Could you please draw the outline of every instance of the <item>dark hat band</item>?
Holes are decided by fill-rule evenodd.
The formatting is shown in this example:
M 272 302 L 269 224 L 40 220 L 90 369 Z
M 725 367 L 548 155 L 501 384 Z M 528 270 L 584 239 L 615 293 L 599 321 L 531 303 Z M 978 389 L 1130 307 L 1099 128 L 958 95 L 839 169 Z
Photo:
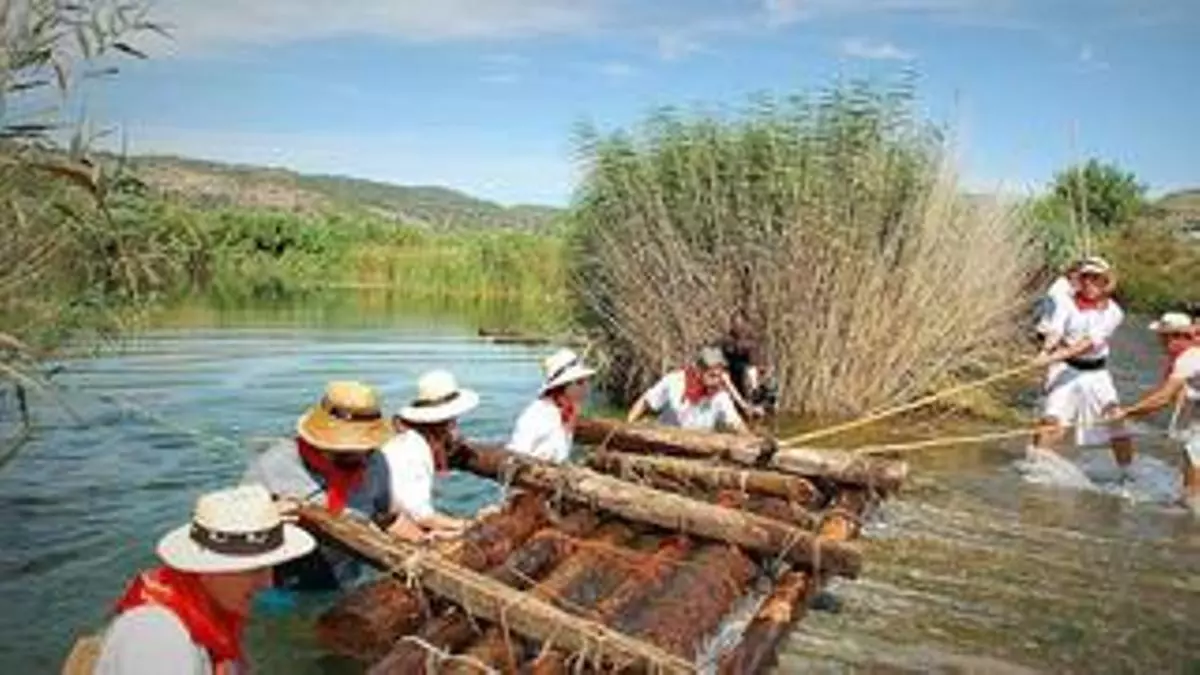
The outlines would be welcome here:
M 570 369 L 580 365 L 580 359 L 577 357 L 552 372 L 547 380 L 551 382 L 557 379 L 563 375 Z
M 414 401 L 411 405 L 415 408 L 420 408 L 433 407 L 450 403 L 457 399 L 460 395 L 460 391 L 455 391 L 441 397 L 434 399 Z
M 249 532 L 225 532 L 209 529 L 197 523 L 191 523 L 190 539 L 203 548 L 218 554 L 234 556 L 251 556 L 269 553 L 278 549 L 284 544 L 284 528 L 282 522 L 268 529 Z
M 321 404 L 322 409 L 328 414 L 333 417 L 340 420 L 350 422 L 367 422 L 376 421 L 382 419 L 382 415 L 380 411 L 376 410 L 364 412 L 358 412 L 334 405 L 327 397 L 322 399 Z

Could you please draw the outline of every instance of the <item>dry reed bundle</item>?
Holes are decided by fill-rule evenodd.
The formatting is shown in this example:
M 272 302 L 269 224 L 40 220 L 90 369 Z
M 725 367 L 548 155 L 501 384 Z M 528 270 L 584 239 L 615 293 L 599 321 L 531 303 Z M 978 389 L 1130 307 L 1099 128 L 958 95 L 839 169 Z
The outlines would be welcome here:
M 662 112 L 636 135 L 584 133 L 580 146 L 586 174 L 576 203 L 575 284 L 586 323 L 610 362 L 609 389 L 629 399 L 666 369 L 685 362 L 697 348 L 721 336 L 734 309 L 745 311 L 757 327 L 779 383 L 783 406 L 790 412 L 827 416 L 855 414 L 903 401 L 1010 360 L 1020 324 L 1012 319 L 1025 303 L 1025 283 L 1037 257 L 1016 207 L 966 197 L 959 189 L 941 133 L 910 116 L 910 89 L 852 85 L 833 88 L 812 99 L 765 100 L 736 120 Z

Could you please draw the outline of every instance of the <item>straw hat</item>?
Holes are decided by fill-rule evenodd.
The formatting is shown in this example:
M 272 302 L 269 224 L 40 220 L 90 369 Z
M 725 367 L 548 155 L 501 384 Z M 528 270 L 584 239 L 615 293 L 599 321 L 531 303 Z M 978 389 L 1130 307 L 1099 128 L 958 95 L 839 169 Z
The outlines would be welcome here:
M 546 379 L 540 390 L 542 394 L 568 384 L 589 378 L 597 373 L 594 369 L 584 366 L 580 358 L 573 350 L 563 348 L 544 360 L 543 367 Z
M 168 533 L 158 542 L 157 553 L 167 566 L 184 572 L 201 573 L 233 573 L 268 568 L 303 556 L 315 549 L 315 539 L 299 527 L 282 522 L 278 510 L 266 488 L 260 485 L 246 485 L 202 495 L 197 501 L 191 522 Z
M 393 435 L 389 425 L 383 418 L 376 393 L 364 383 L 347 381 L 329 383 L 319 404 L 308 411 L 298 420 L 297 429 L 299 436 L 318 449 L 331 452 L 369 452 L 382 446 Z
M 1169 312 L 1162 315 L 1158 320 L 1153 322 L 1148 326 L 1149 330 L 1162 334 L 1190 333 L 1196 327 L 1189 315 L 1179 312 Z
M 1105 259 L 1098 256 L 1093 256 L 1082 259 L 1079 264 L 1078 272 L 1081 274 L 1094 274 L 1108 276 L 1112 276 L 1112 266 Z
M 727 367 L 727 362 L 722 351 L 718 348 L 710 346 L 700 350 L 697 359 L 697 365 L 704 368 L 723 367 Z
M 400 409 L 398 414 L 403 420 L 419 424 L 436 424 L 454 419 L 475 408 L 479 402 L 479 397 L 474 391 L 460 388 L 453 374 L 444 370 L 435 370 L 422 375 L 417 384 L 417 396 L 412 403 Z

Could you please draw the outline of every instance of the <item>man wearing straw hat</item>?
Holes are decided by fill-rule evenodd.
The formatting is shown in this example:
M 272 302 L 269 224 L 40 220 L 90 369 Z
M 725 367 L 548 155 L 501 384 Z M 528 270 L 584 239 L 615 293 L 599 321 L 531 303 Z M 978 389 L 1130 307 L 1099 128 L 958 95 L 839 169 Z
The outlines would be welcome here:
M 243 629 L 257 592 L 272 585 L 271 567 L 308 555 L 315 547 L 315 539 L 298 527 L 284 523 L 268 491 L 261 486 L 249 485 L 200 496 L 191 522 L 167 533 L 159 542 L 156 550 L 164 566 L 138 574 L 116 606 L 117 614 L 104 635 L 94 672 L 98 675 L 233 675 L 244 671 Z
M 693 365 L 668 373 L 638 399 L 632 407 L 627 417 L 629 422 L 635 422 L 649 411 L 657 412 L 659 423 L 688 429 L 709 431 L 724 429 L 738 433 L 750 433 L 727 389 L 729 381 L 725 359 L 720 349 L 706 346 L 701 352 Z
M 419 538 L 446 538 L 460 535 L 468 523 L 463 520 L 435 512 L 432 499 L 435 476 L 448 472 L 448 458 L 457 435 L 457 419 L 477 406 L 480 400 L 476 392 L 460 387 L 453 373 L 443 370 L 434 370 L 421 376 L 417 383 L 417 395 L 413 401 L 399 410 L 393 421 L 398 434 L 385 445 L 382 451 L 388 465 L 391 484 L 392 508 L 417 526 Z
M 298 419 L 295 439 L 283 439 L 253 460 L 242 482 L 264 484 L 278 499 L 319 503 L 335 514 L 350 511 L 402 537 L 415 537 L 416 527 L 394 509 L 388 464 L 377 451 L 392 435 L 392 430 L 382 414 L 376 392 L 358 381 L 330 382 L 320 402 Z M 296 589 L 342 589 L 358 580 L 365 567 L 351 555 L 334 546 L 322 545 L 319 550 L 304 558 L 280 567 L 277 571 L 278 586 Z
M 567 461 L 573 444 L 573 435 L 580 409 L 587 395 L 587 382 L 596 372 L 583 364 L 579 356 L 571 349 L 562 349 L 545 359 L 543 366 L 545 379 L 535 400 L 528 405 L 517 419 L 512 435 L 507 447 L 509 451 L 542 460 L 558 463 Z
M 1148 415 L 1172 405 L 1177 406 L 1171 422 L 1171 436 L 1182 441 L 1184 462 L 1182 502 L 1196 515 L 1200 515 L 1200 424 L 1180 422 L 1179 418 L 1184 406 L 1190 409 L 1196 400 L 1200 400 L 1200 328 L 1187 313 L 1170 312 L 1148 327 L 1158 334 L 1167 356 L 1167 365 L 1162 382 L 1139 401 L 1128 407 L 1117 407 L 1109 411 L 1109 418 L 1115 420 Z M 1177 425 L 1184 428 L 1176 430 Z
M 1039 358 L 1048 365 L 1043 412 L 1040 428 L 1034 437 L 1034 450 L 1048 450 L 1062 441 L 1067 425 L 1075 426 L 1077 445 L 1110 444 L 1118 467 L 1125 472 L 1135 456 L 1132 442 L 1123 428 L 1104 424 L 1104 412 L 1118 404 L 1118 395 L 1106 362 L 1110 353 L 1109 340 L 1123 321 L 1124 313 L 1111 296 L 1116 287 L 1116 278 L 1109 263 L 1098 257 L 1083 259 L 1078 269 L 1078 288 L 1071 301 L 1057 306 Z

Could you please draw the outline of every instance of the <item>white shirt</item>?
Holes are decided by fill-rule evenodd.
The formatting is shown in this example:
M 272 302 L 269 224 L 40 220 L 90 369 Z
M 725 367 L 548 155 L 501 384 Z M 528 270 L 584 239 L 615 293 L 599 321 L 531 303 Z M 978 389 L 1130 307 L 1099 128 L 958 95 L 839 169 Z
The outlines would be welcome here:
M 1050 286 L 1046 292 L 1046 296 L 1054 302 L 1056 306 L 1061 303 L 1067 303 L 1072 301 L 1074 290 L 1069 280 L 1064 276 L 1059 276 Z
M 568 459 L 572 446 L 573 438 L 562 421 L 560 409 L 551 402 L 543 398 L 538 398 L 527 406 L 517 419 L 511 438 L 506 447 L 509 451 L 541 460 L 562 463 Z
M 414 430 L 409 430 L 394 437 L 385 444 L 381 450 L 389 468 L 393 509 L 396 513 L 403 513 L 416 520 L 427 518 L 435 514 L 432 502 L 435 468 L 430 446 L 421 434 Z
M 1087 337 L 1092 343 L 1092 348 L 1077 358 L 1083 360 L 1097 360 L 1107 358 L 1110 351 L 1109 340 L 1123 321 L 1124 313 L 1117 303 L 1110 298 L 1103 309 L 1080 309 L 1073 298 L 1056 304 L 1055 311 L 1050 323 L 1050 332 L 1060 336 L 1065 344 L 1075 343 Z
M 669 373 L 657 382 L 645 395 L 646 402 L 658 415 L 659 422 L 666 425 L 699 430 L 715 430 L 721 427 L 732 427 L 742 421 L 735 405 L 727 391 L 721 391 L 697 403 L 685 402 L 686 375 L 681 369 Z
M 193 642 L 183 623 L 170 610 L 154 605 L 144 605 L 129 610 L 118 615 L 105 634 L 94 672 L 97 675 L 209 675 L 215 671 L 207 651 Z
M 1193 346 L 1184 351 L 1176 360 L 1171 375 L 1172 379 L 1184 379 L 1187 387 L 1187 397 L 1193 401 L 1200 400 L 1200 346 Z

